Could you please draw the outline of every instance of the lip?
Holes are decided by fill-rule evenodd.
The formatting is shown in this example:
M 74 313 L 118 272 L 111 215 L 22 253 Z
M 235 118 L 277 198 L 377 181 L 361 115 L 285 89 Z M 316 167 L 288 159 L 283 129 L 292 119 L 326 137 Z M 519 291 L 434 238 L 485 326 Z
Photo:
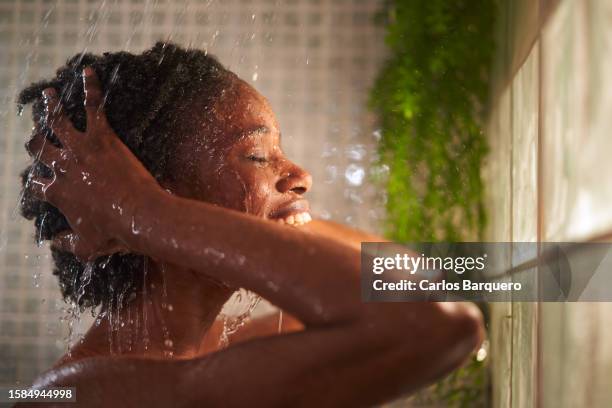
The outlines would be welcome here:
M 297 199 L 282 205 L 271 213 L 269 216 L 270 219 L 282 219 L 287 217 L 293 215 L 300 213 L 309 211 L 309 204 L 307 200 L 303 199 Z

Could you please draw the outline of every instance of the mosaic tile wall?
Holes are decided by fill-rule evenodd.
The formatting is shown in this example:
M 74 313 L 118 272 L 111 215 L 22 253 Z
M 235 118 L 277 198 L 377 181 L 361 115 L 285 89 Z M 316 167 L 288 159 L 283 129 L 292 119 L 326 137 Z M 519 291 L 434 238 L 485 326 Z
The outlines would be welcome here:
M 373 118 L 366 110 L 367 92 L 384 57 L 383 29 L 374 24 L 373 17 L 382 4 L 381 0 L 270 0 L 166 1 L 30 0 L 12 1 L 0 0 L 0 368 L 0 384 L 29 381 L 53 362 L 65 349 L 66 324 L 60 321 L 63 307 L 56 282 L 50 271 L 48 248 L 35 247 L 32 224 L 23 220 L 15 210 L 19 197 L 18 173 L 28 162 L 22 145 L 29 132 L 29 111 L 19 118 L 13 102 L 19 89 L 37 79 L 48 76 L 69 57 L 85 49 L 92 52 L 123 49 L 141 51 L 160 39 L 170 39 L 182 44 L 207 49 L 270 99 L 281 123 L 284 147 L 289 157 L 312 172 L 315 186 L 309 195 L 315 214 L 372 230 L 376 229 L 382 216 L 381 193 L 367 180 L 373 166 L 376 135 Z
M 497 44 L 506 50 L 498 55 L 499 62 L 508 72 L 493 103 L 488 132 L 491 150 L 486 171 L 490 220 L 487 239 L 491 241 L 546 241 L 553 242 L 610 241 L 612 236 L 612 213 L 610 209 L 612 162 L 609 158 L 612 147 L 610 140 L 612 93 L 610 85 L 612 62 L 612 3 L 606 0 L 560 1 L 511 0 L 501 2 L 508 24 L 499 24 L 505 31 Z M 490 322 L 492 389 L 492 407 L 608 407 L 612 405 L 612 390 L 608 384 L 612 371 L 612 325 L 612 303 L 601 302 L 551 303 L 512 302 L 491 304 Z

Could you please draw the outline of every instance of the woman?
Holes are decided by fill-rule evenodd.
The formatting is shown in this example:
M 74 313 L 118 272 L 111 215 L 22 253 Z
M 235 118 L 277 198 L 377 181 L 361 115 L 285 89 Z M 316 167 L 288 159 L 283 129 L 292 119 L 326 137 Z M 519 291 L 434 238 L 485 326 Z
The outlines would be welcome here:
M 34 218 L 42 238 L 50 239 L 64 295 L 80 306 L 101 307 L 104 318 L 88 332 L 82 342 L 36 382 L 35 387 L 75 386 L 78 403 L 87 406 L 371 406 L 419 388 L 457 367 L 482 340 L 482 320 L 474 305 L 455 303 L 362 303 L 360 299 L 360 241 L 376 241 L 376 237 L 334 224 L 311 220 L 303 194 L 312 186 L 309 174 L 285 158 L 280 148 L 280 131 L 272 110 L 263 96 L 204 53 L 161 43 L 140 56 L 124 53 L 74 57 L 53 81 L 34 85 L 22 93 L 21 103 L 34 102 L 35 135 L 26 147 L 37 160 L 25 177 L 24 215 Z M 272 319 L 254 320 L 225 349 L 219 349 L 219 331 L 213 322 L 227 298 L 240 286 L 257 293 L 287 313 L 280 336 Z M 77 82 L 82 71 L 84 98 Z M 47 228 L 41 214 L 54 219 Z M 36 95 L 44 88 L 44 102 Z

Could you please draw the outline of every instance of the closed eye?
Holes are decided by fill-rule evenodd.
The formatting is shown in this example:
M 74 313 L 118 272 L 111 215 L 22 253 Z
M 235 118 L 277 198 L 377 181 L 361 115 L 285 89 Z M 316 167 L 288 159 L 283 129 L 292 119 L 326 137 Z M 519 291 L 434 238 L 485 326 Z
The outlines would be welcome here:
M 251 155 L 247 157 L 247 159 L 258 163 L 265 163 L 268 161 L 266 157 L 254 155 Z

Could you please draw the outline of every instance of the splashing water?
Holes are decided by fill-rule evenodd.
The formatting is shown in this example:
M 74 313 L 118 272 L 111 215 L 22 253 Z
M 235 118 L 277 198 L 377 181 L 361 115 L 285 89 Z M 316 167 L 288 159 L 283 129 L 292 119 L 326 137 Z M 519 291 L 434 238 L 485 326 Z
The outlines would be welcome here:
M 243 307 L 246 303 L 246 310 L 238 314 L 232 314 L 222 311 L 219 317 L 223 322 L 223 328 L 218 345 L 222 348 L 229 346 L 229 336 L 238 331 L 243 326 L 250 321 L 251 315 L 254 310 L 261 300 L 260 296 L 244 289 L 239 289 L 230 299 L 226 304 L 236 308 L 238 305 Z
M 60 322 L 66 323 L 68 331 L 67 335 L 63 340 L 68 356 L 71 356 L 71 348 L 78 341 L 82 341 L 84 333 L 79 331 L 78 329 L 81 323 L 81 317 L 83 312 L 83 308 L 80 304 L 83 296 L 87 287 L 91 282 L 94 263 L 89 261 L 85 266 L 81 274 L 75 274 L 73 282 L 73 287 L 76 294 L 76 301 L 69 302 L 68 306 L 60 309 L 63 314 L 60 318 Z
M 92 278 L 92 274 L 94 265 L 92 262 L 88 262 L 85 267 L 83 272 L 80 277 L 78 285 L 77 294 L 77 299 L 76 301 L 77 305 L 81 303 L 81 300 L 85 292 L 86 287 L 90 284 Z M 76 275 L 75 278 L 76 281 Z
M 148 258 L 144 257 L 143 285 L 142 302 L 142 308 L 143 330 L 143 340 L 142 338 L 144 350 L 148 350 L 150 345 L 150 341 L 147 323 L 147 304 L 148 300 L 147 291 L 147 284 L 148 262 Z
M 39 233 L 36 242 L 37 247 L 41 248 L 44 242 L 42 235 L 45 221 L 46 217 L 48 213 L 45 213 L 42 218 L 40 224 L 39 229 Z
M 71 357 L 71 346 L 76 343 L 77 333 L 76 329 L 81 318 L 80 308 L 75 302 L 71 302 L 68 306 L 60 309 L 62 315 L 60 318 L 60 322 L 65 323 L 68 331 L 67 336 L 63 340 L 64 345 L 66 349 L 68 357 Z
M 171 358 L 174 356 L 174 350 L 173 343 L 170 332 L 166 323 L 164 316 L 164 311 L 172 312 L 173 306 L 168 303 L 167 285 L 166 278 L 165 264 L 162 263 L 160 267 L 161 268 L 162 286 L 162 301 L 161 306 L 162 310 L 160 311 L 159 316 L 161 322 L 161 326 L 164 343 L 164 356 Z
M 278 328 L 277 333 L 280 334 L 282 333 L 283 315 L 283 311 L 281 310 L 279 310 Z
M 364 168 L 358 165 L 353 163 L 353 164 L 348 165 L 345 171 L 345 177 L 348 184 L 352 186 L 358 186 L 362 185 L 365 176 L 365 172 Z

